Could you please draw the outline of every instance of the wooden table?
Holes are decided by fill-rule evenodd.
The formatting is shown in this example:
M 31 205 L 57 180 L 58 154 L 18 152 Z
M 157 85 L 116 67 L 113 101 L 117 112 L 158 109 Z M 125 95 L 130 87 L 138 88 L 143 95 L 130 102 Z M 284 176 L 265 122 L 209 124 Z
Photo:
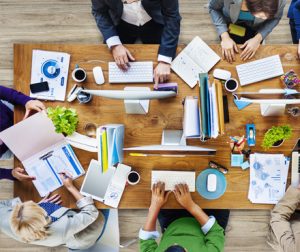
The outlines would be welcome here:
M 240 168 L 230 168 L 230 160 L 229 135 L 245 135 L 245 129 L 247 122 L 256 124 L 257 144 L 252 148 L 252 152 L 262 152 L 261 144 L 264 133 L 270 126 L 277 125 L 290 124 L 293 128 L 293 136 L 290 140 L 286 140 L 282 147 L 270 149 L 267 153 L 282 153 L 289 155 L 300 134 L 300 117 L 294 118 L 288 115 L 280 117 L 261 117 L 259 105 L 252 105 L 239 112 L 234 104 L 231 95 L 228 94 L 229 105 L 230 123 L 226 124 L 226 134 L 216 139 L 203 143 L 197 140 L 188 141 L 188 144 L 216 148 L 218 153 L 213 157 L 191 157 L 179 158 L 157 157 L 131 157 L 126 154 L 124 158 L 124 163 L 131 166 L 141 174 L 141 182 L 135 186 L 127 186 L 119 207 L 136 209 L 141 208 L 148 208 L 151 196 L 150 188 L 151 170 L 155 169 L 186 170 L 195 170 L 197 175 L 208 166 L 208 161 L 213 160 L 229 168 L 229 172 L 226 176 L 228 185 L 226 193 L 219 200 L 209 201 L 202 198 L 197 192 L 192 194 L 193 199 L 203 208 L 232 209 L 265 209 L 272 208 L 272 205 L 251 204 L 247 197 L 249 184 L 249 171 L 244 171 Z M 170 81 L 179 83 L 179 93 L 177 97 L 163 100 L 154 100 L 150 102 L 150 112 L 146 115 L 129 115 L 124 112 L 123 100 L 113 100 L 95 96 L 88 105 L 81 105 L 76 100 L 72 103 L 64 102 L 46 102 L 46 106 L 54 106 L 58 105 L 75 108 L 79 115 L 78 132 L 83 133 L 84 124 L 91 122 L 101 125 L 109 123 L 121 123 L 125 125 L 125 147 L 156 144 L 160 144 L 162 129 L 182 129 L 182 121 L 183 113 L 182 100 L 186 95 L 198 95 L 198 87 L 192 89 L 181 80 L 176 74 L 172 73 Z M 31 66 L 32 50 L 37 49 L 66 52 L 71 54 L 71 59 L 67 92 L 72 88 L 74 82 L 71 78 L 71 73 L 77 63 L 87 71 L 88 77 L 84 86 L 90 89 L 123 89 L 125 85 L 107 84 L 100 86 L 95 84 L 92 72 L 93 67 L 100 65 L 104 71 L 105 80 L 108 80 L 108 66 L 107 62 L 112 61 L 112 57 L 106 45 L 46 44 L 15 44 L 14 49 L 14 81 L 16 89 L 29 95 L 29 89 Z M 297 47 L 292 45 L 267 45 L 260 48 L 256 55 L 256 59 L 277 54 L 280 54 L 285 71 L 293 69 L 300 74 L 300 65 L 296 57 Z M 129 45 L 128 47 L 137 60 L 149 60 L 156 61 L 158 46 L 154 45 Z M 15 182 L 14 195 L 19 196 L 24 200 L 39 200 L 38 193 L 31 182 Z M 270 87 L 279 88 L 283 86 L 278 78 L 240 88 L 239 91 L 256 91 L 261 88 Z M 96 154 L 74 148 L 76 154 L 84 168 L 87 169 L 91 158 L 97 159 Z M 238 57 L 237 61 L 231 65 L 224 61 L 219 62 L 215 67 L 229 70 L 237 78 L 235 65 L 242 63 Z M 74 207 L 74 200 L 65 189 L 61 187 L 58 191 L 61 195 L 65 206 Z M 15 113 L 15 122 L 21 121 L 24 114 L 23 108 L 17 107 Z M 165 208 L 180 208 L 172 194 Z M 221 56 L 221 50 L 219 44 L 210 46 Z M 75 185 L 79 188 L 83 180 L 83 176 L 75 181 Z M 98 208 L 106 208 L 103 204 L 97 202 Z M 182 50 L 185 46 L 179 46 L 178 51 Z M 19 165 L 17 159 L 14 165 Z

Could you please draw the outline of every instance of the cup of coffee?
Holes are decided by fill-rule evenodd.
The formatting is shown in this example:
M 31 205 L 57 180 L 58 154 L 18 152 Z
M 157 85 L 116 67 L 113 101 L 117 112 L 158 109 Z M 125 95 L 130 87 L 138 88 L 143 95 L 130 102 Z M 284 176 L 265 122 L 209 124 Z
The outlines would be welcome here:
M 135 171 L 132 171 L 128 173 L 127 178 L 127 183 L 131 185 L 135 185 L 139 183 L 140 179 L 140 177 L 139 173 Z
M 225 89 L 229 92 L 233 92 L 237 90 L 238 86 L 239 85 L 237 80 L 233 78 L 228 79 L 225 83 Z
M 87 75 L 84 69 L 82 68 L 75 68 L 72 73 L 72 76 L 73 80 L 79 83 L 85 81 Z

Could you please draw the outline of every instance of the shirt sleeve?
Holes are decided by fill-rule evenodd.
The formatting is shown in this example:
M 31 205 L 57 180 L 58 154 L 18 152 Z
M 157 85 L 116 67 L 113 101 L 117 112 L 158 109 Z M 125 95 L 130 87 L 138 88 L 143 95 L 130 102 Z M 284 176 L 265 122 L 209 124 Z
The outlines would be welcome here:
M 2 86 L 0 86 L 0 99 L 7 101 L 15 105 L 20 105 L 25 106 L 26 103 L 30 100 L 32 100 L 33 99 L 24 94 L 13 89 Z
M 201 227 L 202 230 L 205 235 L 208 233 L 215 223 L 216 219 L 214 218 L 216 217 L 210 216 L 208 222 L 207 220 L 206 224 Z
M 107 46 L 108 44 L 108 46 L 110 50 L 112 46 L 123 44 L 122 43 L 119 37 L 120 36 L 113 36 L 109 38 L 106 40 Z
M 12 175 L 12 169 L 10 169 L 0 168 L 0 179 L 2 179 L 15 180 L 15 179 Z
M 224 250 L 225 238 L 224 231 L 222 227 L 215 221 L 215 222 L 204 238 L 205 246 L 206 250 L 203 251 L 212 252 L 220 252 Z
M 145 231 L 141 228 L 139 232 L 139 238 L 143 240 L 155 239 L 159 238 L 160 235 L 158 231 Z
M 223 13 L 224 1 L 225 0 L 210 0 L 209 3 L 208 7 L 210 16 L 211 16 L 212 21 L 216 28 L 218 34 L 220 37 L 223 33 L 228 31 L 227 23 L 225 17 Z
M 164 62 L 170 64 L 171 64 L 172 60 L 172 57 L 170 57 L 159 54 L 158 57 L 158 62 L 161 62 L 159 61 Z

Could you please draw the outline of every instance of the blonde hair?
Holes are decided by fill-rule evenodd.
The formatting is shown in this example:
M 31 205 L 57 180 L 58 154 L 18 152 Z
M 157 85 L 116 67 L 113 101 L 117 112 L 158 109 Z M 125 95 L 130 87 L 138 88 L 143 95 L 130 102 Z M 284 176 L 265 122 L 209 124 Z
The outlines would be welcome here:
M 36 203 L 32 201 L 28 201 L 23 203 L 22 203 L 15 206 L 12 212 L 10 221 L 12 230 L 14 231 L 16 235 L 20 237 L 24 242 L 30 242 L 36 240 L 40 240 L 44 239 L 48 236 L 49 232 L 46 230 L 51 222 L 51 218 L 48 217 L 46 211 L 42 208 Z

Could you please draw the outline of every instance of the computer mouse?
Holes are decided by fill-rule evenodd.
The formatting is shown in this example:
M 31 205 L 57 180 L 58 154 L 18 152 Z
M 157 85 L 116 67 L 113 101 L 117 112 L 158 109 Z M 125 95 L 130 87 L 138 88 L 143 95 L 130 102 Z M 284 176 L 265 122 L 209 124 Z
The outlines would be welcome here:
M 95 67 L 93 69 L 93 73 L 96 84 L 101 85 L 102 83 L 103 85 L 105 81 L 102 69 L 100 66 Z
M 229 80 L 227 79 L 231 78 L 231 72 L 227 71 L 228 70 L 219 69 L 215 69 L 213 73 L 214 78 L 224 80 Z
M 217 187 L 217 176 L 214 174 L 209 174 L 207 177 L 207 191 L 210 192 L 215 192 Z

